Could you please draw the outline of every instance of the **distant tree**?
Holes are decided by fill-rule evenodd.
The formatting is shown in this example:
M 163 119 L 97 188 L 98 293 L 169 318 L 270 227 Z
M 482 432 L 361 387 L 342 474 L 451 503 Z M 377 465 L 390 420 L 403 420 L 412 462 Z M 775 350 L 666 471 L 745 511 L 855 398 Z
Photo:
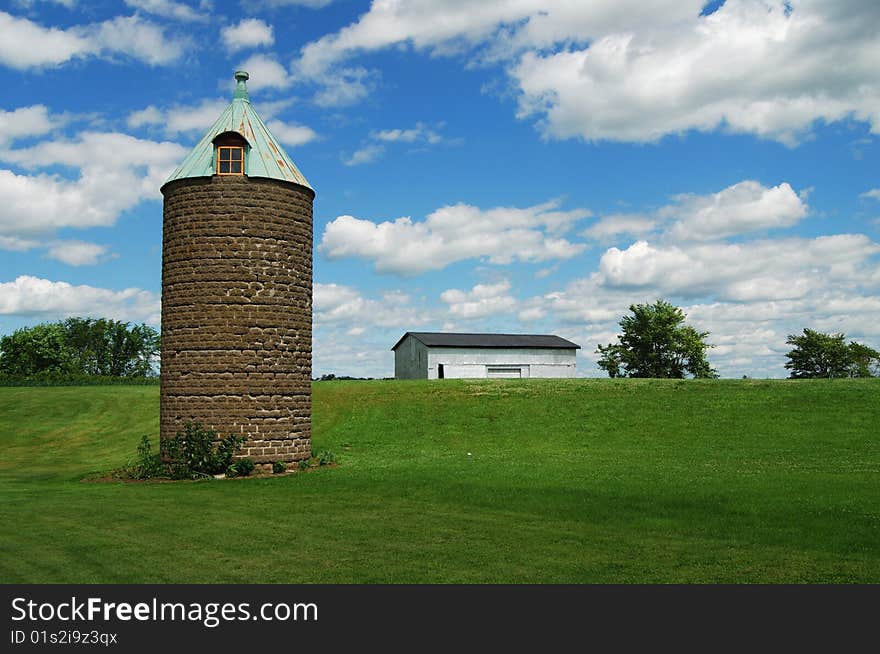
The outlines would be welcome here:
M 683 324 L 686 317 L 681 309 L 659 298 L 654 304 L 631 305 L 629 309 L 633 315 L 624 316 L 619 323 L 623 333 L 618 337 L 618 343 L 598 346 L 596 353 L 600 355 L 598 365 L 612 377 L 683 378 L 688 374 L 696 378 L 713 378 L 718 376 L 706 359 L 706 350 L 712 346 L 704 342 L 709 332 L 698 332 L 692 327 Z
M 852 341 L 848 345 L 850 362 L 849 369 L 850 377 L 880 377 L 880 352 L 858 342 Z
M 17 378 L 43 374 L 72 376 L 146 377 L 153 374 L 153 363 L 159 350 L 159 334 L 155 329 L 143 324 L 129 327 L 129 323 L 106 319 L 70 318 L 62 321 L 21 329 L 0 339 L 0 372 Z
M 41 324 L 34 327 L 18 329 L 10 335 L 0 337 L 0 373 L 14 377 L 26 377 L 41 373 L 48 373 L 60 375 L 75 374 L 77 366 L 65 342 L 65 333 L 62 325 L 58 323 Z
M 844 333 L 828 334 L 805 328 L 802 335 L 789 335 L 786 343 L 795 347 L 785 355 L 789 360 L 784 366 L 791 371 L 791 379 L 810 378 L 868 377 L 880 375 L 880 353 L 869 347 L 854 341 L 847 343 Z

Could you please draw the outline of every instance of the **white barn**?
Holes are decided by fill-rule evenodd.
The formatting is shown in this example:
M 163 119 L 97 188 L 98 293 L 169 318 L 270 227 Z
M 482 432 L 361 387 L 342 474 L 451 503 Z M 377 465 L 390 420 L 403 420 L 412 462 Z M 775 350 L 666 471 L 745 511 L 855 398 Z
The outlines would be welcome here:
M 554 335 L 478 334 L 406 332 L 392 348 L 395 354 L 395 379 L 492 378 L 565 378 L 576 377 L 576 352 L 581 346 Z

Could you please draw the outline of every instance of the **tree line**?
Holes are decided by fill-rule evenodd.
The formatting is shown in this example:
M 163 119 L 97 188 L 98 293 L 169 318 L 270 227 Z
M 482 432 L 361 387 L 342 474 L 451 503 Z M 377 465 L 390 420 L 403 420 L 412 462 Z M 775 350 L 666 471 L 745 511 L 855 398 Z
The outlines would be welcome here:
M 617 336 L 618 342 L 597 346 L 598 365 L 612 377 L 673 378 L 714 378 L 718 376 L 716 370 L 709 365 L 706 351 L 713 346 L 707 343 L 708 332 L 699 332 L 692 327 L 684 324 L 686 317 L 680 308 L 662 299 L 652 304 L 634 304 L 629 307 L 631 314 L 623 317 L 619 323 L 622 333 Z M 785 343 L 794 347 L 786 355 L 788 361 L 784 364 L 792 379 L 858 377 L 880 377 L 880 352 L 855 341 L 848 341 L 844 333 L 826 334 L 805 327 L 801 335 L 789 335 Z
M 145 324 L 136 325 L 111 319 L 74 317 L 63 320 L 20 329 L 0 339 L 0 375 L 11 379 L 50 378 L 60 380 L 89 377 L 128 378 L 144 378 L 156 376 L 155 365 L 160 343 L 159 332 Z
M 146 324 L 134 325 L 116 320 L 75 317 L 20 329 L 0 339 L 0 376 L 12 380 L 42 378 L 58 380 L 85 378 L 147 378 L 156 376 L 155 365 L 160 346 L 159 332 Z M 652 304 L 634 304 L 629 307 L 631 313 L 620 320 L 621 334 L 617 336 L 618 342 L 597 346 L 598 365 L 612 377 L 671 378 L 716 378 L 718 374 L 708 361 L 707 352 L 713 346 L 706 342 L 710 332 L 700 332 L 685 323 L 686 316 L 680 308 L 662 299 Z M 794 347 L 786 355 L 786 366 L 792 379 L 856 377 L 880 377 L 880 352 L 866 345 L 847 339 L 843 333 L 829 334 L 806 328 L 802 334 L 789 335 L 785 343 Z M 326 375 L 320 379 L 334 379 L 335 375 Z

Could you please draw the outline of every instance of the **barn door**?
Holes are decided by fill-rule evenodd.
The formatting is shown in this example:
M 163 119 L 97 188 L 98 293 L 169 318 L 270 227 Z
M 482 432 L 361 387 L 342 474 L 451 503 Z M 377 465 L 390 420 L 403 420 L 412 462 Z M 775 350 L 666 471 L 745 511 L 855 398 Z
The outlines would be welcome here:
M 522 371 L 520 367 L 503 366 L 487 366 L 487 378 L 516 378 L 518 379 L 522 377 Z

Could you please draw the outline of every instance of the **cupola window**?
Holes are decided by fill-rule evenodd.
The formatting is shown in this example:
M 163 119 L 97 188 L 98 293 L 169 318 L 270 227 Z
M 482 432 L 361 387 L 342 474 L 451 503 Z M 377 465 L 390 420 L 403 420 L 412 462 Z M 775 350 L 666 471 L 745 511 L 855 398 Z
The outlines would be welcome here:
M 222 175 L 240 175 L 244 174 L 244 148 L 241 146 L 219 146 L 217 149 L 217 174 Z

